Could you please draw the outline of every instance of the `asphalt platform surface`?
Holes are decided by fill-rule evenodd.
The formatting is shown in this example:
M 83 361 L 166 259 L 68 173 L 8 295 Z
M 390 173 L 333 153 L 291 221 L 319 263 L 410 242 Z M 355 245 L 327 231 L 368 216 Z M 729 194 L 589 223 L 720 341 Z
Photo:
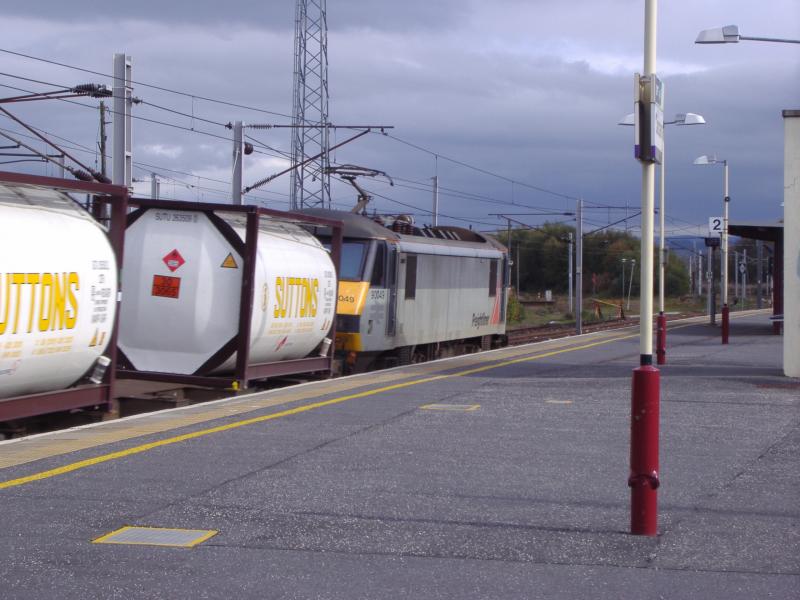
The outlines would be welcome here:
M 330 381 L 304 387 L 316 397 L 218 417 L 209 421 L 106 443 L 102 436 L 111 424 L 0 445 L 0 456 L 20 448 L 53 448 L 74 436 L 100 436 L 95 446 L 0 468 L 0 598 L 318 598 L 322 599 L 471 598 L 714 598 L 727 599 L 800 598 L 800 382 L 781 375 L 781 342 L 764 314 L 733 319 L 730 346 L 721 346 L 717 327 L 676 323 L 668 333 L 668 364 L 662 368 L 659 536 L 630 536 L 628 473 L 631 369 L 639 362 L 636 330 L 599 334 L 393 370 L 376 385 L 367 377 L 349 380 L 354 391 L 329 391 Z M 125 525 L 213 530 L 219 533 L 191 548 L 91 543 Z M 112 423 L 140 427 L 161 415 Z M 276 417 L 244 424 L 240 421 L 272 414 Z

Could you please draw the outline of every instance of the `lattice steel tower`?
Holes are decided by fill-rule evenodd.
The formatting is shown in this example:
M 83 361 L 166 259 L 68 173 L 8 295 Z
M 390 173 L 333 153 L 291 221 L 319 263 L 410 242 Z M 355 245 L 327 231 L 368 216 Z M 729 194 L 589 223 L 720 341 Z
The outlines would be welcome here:
M 291 206 L 293 210 L 311 206 L 330 207 L 330 177 L 326 170 L 329 165 L 328 93 L 327 73 L 328 75 L 326 0 L 297 0 L 296 11 L 294 83 L 293 94 L 293 121 L 291 159 L 293 164 L 298 164 L 311 157 L 321 155 L 292 171 Z

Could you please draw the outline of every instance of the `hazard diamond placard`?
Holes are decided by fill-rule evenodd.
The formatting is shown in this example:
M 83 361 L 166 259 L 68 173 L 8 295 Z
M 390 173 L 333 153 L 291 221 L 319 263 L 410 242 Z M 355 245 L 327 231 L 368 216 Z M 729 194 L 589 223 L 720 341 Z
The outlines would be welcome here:
M 186 262 L 177 249 L 174 249 L 162 258 L 163 261 L 169 269 L 173 272 L 179 268 Z

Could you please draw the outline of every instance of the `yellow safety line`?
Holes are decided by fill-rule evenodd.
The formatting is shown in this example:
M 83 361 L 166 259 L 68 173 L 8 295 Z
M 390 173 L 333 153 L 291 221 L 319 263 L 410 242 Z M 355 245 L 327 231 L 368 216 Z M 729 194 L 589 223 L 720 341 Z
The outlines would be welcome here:
M 282 411 L 159 440 L 119 451 L 98 456 L 19 478 L 0 482 L 0 489 L 7 489 L 69 473 L 95 465 L 138 454 L 157 448 L 174 444 L 241 427 L 297 414 L 359 398 L 430 382 L 449 378 L 469 375 L 524 362 L 536 360 L 564 353 L 586 349 L 622 340 L 638 337 L 639 333 L 615 337 L 582 345 L 560 349 L 540 354 L 500 362 L 485 366 L 443 375 L 439 375 L 391 385 L 297 407 Z M 673 327 L 673 329 L 688 327 L 697 323 L 692 323 Z

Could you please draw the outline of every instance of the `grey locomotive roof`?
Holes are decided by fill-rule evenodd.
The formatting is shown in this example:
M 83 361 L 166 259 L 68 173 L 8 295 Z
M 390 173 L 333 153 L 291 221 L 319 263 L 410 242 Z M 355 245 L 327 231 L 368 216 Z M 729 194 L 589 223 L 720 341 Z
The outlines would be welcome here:
M 311 215 L 340 220 L 344 226 L 344 238 L 362 238 L 391 240 L 406 246 L 417 246 L 421 249 L 425 246 L 475 248 L 505 252 L 506 248 L 496 240 L 486 235 L 468 229 L 451 226 L 424 229 L 414 228 L 419 232 L 438 230 L 447 231 L 461 239 L 445 239 L 438 237 L 428 237 L 424 235 L 400 234 L 376 222 L 371 218 L 349 212 L 324 209 L 305 209 L 301 212 Z

